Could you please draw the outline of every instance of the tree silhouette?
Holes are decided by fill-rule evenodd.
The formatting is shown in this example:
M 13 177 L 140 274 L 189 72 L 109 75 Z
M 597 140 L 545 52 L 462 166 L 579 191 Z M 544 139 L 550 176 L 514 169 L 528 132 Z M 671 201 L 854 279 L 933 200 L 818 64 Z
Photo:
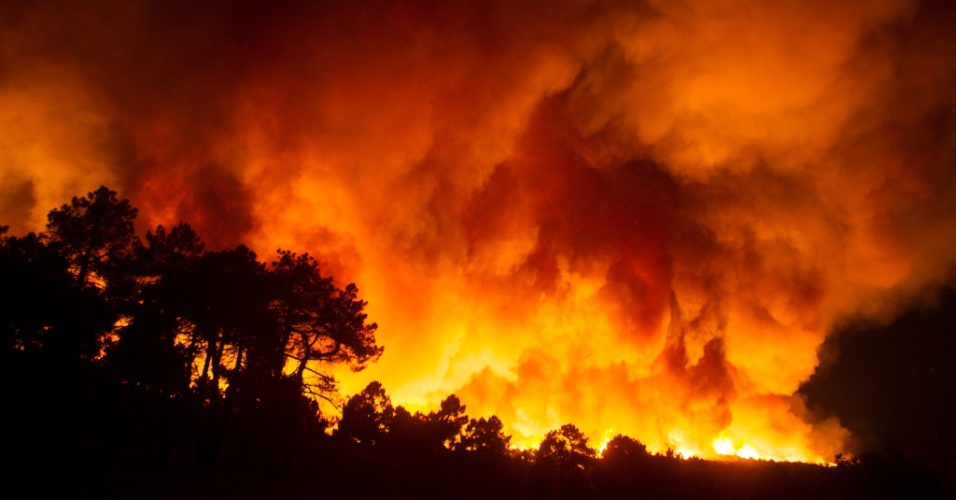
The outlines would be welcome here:
M 597 452 L 588 445 L 588 439 L 574 424 L 565 424 L 560 429 L 549 431 L 540 445 L 537 455 L 537 459 L 547 459 L 561 461 L 579 461 L 583 458 L 594 458 Z
M 186 223 L 180 222 L 168 232 L 162 224 L 156 227 L 155 232 L 147 231 L 145 236 L 146 244 L 137 247 L 137 260 L 142 263 L 141 274 L 151 282 L 170 275 L 184 269 L 195 262 L 204 253 L 205 245 L 197 233 Z
M 384 438 L 390 427 L 394 411 L 390 400 L 381 384 L 374 380 L 365 387 L 360 393 L 353 396 L 347 401 L 342 410 L 342 417 L 338 424 L 337 435 L 357 442 L 375 445 L 382 443 Z
M 498 417 L 493 415 L 487 419 L 483 418 L 470 420 L 465 429 L 457 446 L 458 450 L 478 453 L 483 455 L 506 456 L 511 438 L 503 433 L 503 424 Z
M 602 454 L 602 458 L 597 475 L 599 481 L 620 491 L 634 491 L 638 489 L 646 490 L 648 481 L 641 476 L 647 476 L 647 470 L 651 464 L 651 456 L 647 451 L 645 445 L 638 441 L 627 436 L 619 434 L 608 442 Z
M 587 444 L 588 439 L 574 424 L 565 424 L 560 429 L 549 431 L 545 436 L 535 456 L 535 464 L 538 480 L 550 496 L 558 496 L 562 492 L 574 497 L 587 495 L 590 485 L 585 472 L 590 471 L 596 452 Z
M 645 445 L 637 440 L 621 434 L 618 434 L 608 442 L 601 457 L 606 461 L 614 463 L 624 463 L 642 459 L 649 456 Z
M 8 357 L 35 351 L 49 378 L 94 384 L 65 391 L 78 401 L 106 400 L 96 411 L 113 412 L 109 442 L 130 441 L 134 435 L 162 434 L 178 421 L 191 420 L 191 437 L 200 463 L 214 468 L 224 446 L 264 450 L 258 435 L 269 435 L 288 444 L 294 441 L 279 422 L 296 422 L 320 433 L 324 426 L 311 395 L 328 397 L 336 382 L 319 368 L 319 364 L 345 364 L 358 371 L 381 356 L 382 348 L 375 343 L 375 323 L 369 323 L 354 283 L 338 289 L 330 277 L 321 276 L 316 260 L 309 255 L 283 251 L 269 268 L 245 245 L 226 251 L 209 252 L 193 229 L 181 222 L 170 230 L 160 225 L 140 242 L 133 229 L 137 210 L 104 186 L 49 212 L 46 234 L 14 238 L 0 231 L 0 276 L 8 295 L 24 299 L 5 302 L 0 325 Z M 168 446 L 140 437 L 137 446 Z M 66 405 L 56 413 L 69 414 Z M 29 362 L 21 355 L 15 363 Z
M 434 449 L 453 449 L 458 443 L 461 431 L 468 421 L 468 417 L 464 413 L 466 408 L 461 403 L 458 397 L 452 394 L 441 402 L 440 409 L 436 412 L 432 412 L 424 419 L 427 424 L 428 432 L 427 440 L 430 447 Z
M 102 186 L 96 190 L 81 198 L 74 197 L 69 205 L 65 204 L 49 213 L 46 237 L 70 263 L 78 286 L 93 285 L 101 286 L 100 280 L 108 280 L 121 262 L 132 252 L 136 238 L 134 231 L 134 221 L 138 211 L 129 205 L 128 200 L 118 200 L 116 192 Z
M 38 351 L 55 342 L 52 338 L 71 328 L 70 319 L 66 313 L 72 308 L 71 303 L 75 296 L 75 290 L 70 290 L 74 279 L 69 270 L 69 264 L 53 249 L 46 245 L 38 235 L 31 233 L 23 237 L 7 237 L 0 234 L 0 288 L 3 292 L 4 300 L 0 301 L 0 321 L 2 325 L 3 341 L 5 349 L 27 352 Z M 91 355 L 96 353 L 97 345 L 91 345 L 81 349 Z
M 289 251 L 278 250 L 279 257 L 272 265 L 271 276 L 276 292 L 271 308 L 276 315 L 280 330 L 278 348 L 273 358 L 272 373 L 277 378 L 282 375 L 287 357 L 295 363 L 294 378 L 304 384 L 306 372 L 310 372 L 318 382 L 319 394 L 332 388 L 330 379 L 313 366 L 318 363 L 347 363 L 355 372 L 363 369 L 367 363 L 376 360 L 384 350 L 375 343 L 376 323 L 367 324 L 363 310 L 366 303 L 357 298 L 357 287 L 351 283 L 343 290 L 334 286 L 331 278 L 323 277 L 314 258 L 307 254 L 299 255 Z
M 146 245 L 136 244 L 135 257 L 130 268 L 137 278 L 136 298 L 127 310 L 128 320 L 116 330 L 117 340 L 108 351 L 107 364 L 124 383 L 132 383 L 166 395 L 185 394 L 191 381 L 191 365 L 197 355 L 196 344 L 190 337 L 194 327 L 186 315 L 187 306 L 182 300 L 191 293 L 184 286 L 184 279 L 192 273 L 203 252 L 204 244 L 190 226 L 181 222 L 168 233 L 162 225 L 145 235 Z

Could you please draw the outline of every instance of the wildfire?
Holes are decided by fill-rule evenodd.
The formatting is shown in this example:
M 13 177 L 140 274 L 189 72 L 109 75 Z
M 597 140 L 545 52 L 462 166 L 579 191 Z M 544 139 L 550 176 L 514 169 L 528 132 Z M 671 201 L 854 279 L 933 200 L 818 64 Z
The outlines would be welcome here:
M 597 449 L 597 456 L 603 457 L 605 451 L 613 436 L 613 429 L 609 429 L 603 432 L 603 439 Z
M 771 456 L 763 457 L 751 444 L 743 443 L 738 449 L 730 438 L 722 437 L 717 439 L 713 442 L 713 446 L 718 455 L 729 456 L 735 456 L 745 459 L 751 459 L 755 460 L 765 458 L 775 459 Z
M 42 229 L 45 211 L 94 185 L 113 184 L 141 210 L 138 229 L 187 220 L 214 249 L 245 242 L 264 256 L 286 247 L 319 256 L 324 273 L 358 285 L 385 352 L 379 363 L 360 373 L 337 373 L 344 394 L 358 393 L 370 380 L 380 380 L 396 404 L 422 409 L 455 392 L 473 417 L 499 415 L 515 447 L 536 447 L 548 430 L 573 422 L 595 442 L 607 442 L 607 429 L 639 439 L 654 454 L 670 449 L 683 456 L 818 461 L 842 452 L 849 435 L 835 418 L 810 412 L 797 389 L 818 368 L 818 348 L 837 323 L 851 315 L 885 320 L 919 294 L 943 283 L 956 263 L 956 184 L 950 181 L 956 134 L 950 110 L 955 107 L 954 32 L 928 3 L 904 2 L 650 2 L 642 8 L 619 2 L 549 2 L 545 9 L 523 2 L 400 3 L 366 11 L 354 4 L 215 10 L 174 2 L 160 9 L 138 2 L 55 8 L 37 4 L 0 16 L 0 222 L 15 232 Z
M 731 439 L 724 437 L 714 439 L 713 446 L 716 452 L 720 455 L 726 455 L 724 456 L 734 455 L 736 452 L 736 447 Z

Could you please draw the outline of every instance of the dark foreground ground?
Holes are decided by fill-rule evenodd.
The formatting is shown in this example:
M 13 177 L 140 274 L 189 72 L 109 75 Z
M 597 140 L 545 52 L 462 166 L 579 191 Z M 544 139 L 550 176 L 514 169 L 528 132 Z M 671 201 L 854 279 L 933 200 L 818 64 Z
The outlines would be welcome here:
M 847 460 L 834 467 L 746 460 L 718 462 L 646 454 L 602 459 L 567 457 L 563 459 L 535 460 L 530 454 L 505 456 L 479 456 L 452 452 L 432 454 L 388 453 L 374 448 L 329 438 L 324 444 L 302 456 L 289 457 L 283 466 L 259 467 L 253 464 L 222 466 L 218 471 L 204 470 L 186 463 L 148 464 L 72 454 L 36 453 L 6 468 L 0 498 L 292 498 L 733 498 L 737 499 L 760 498 L 953 498 L 955 492 L 950 475 L 890 450 Z

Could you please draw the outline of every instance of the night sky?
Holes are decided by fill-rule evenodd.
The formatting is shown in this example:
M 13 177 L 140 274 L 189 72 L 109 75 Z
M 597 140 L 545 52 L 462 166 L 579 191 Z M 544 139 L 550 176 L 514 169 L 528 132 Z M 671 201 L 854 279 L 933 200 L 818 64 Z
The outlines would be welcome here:
M 828 359 L 801 389 L 813 404 L 838 415 L 855 436 L 850 446 L 856 451 L 873 451 L 896 450 L 934 462 L 952 465 L 956 452 L 956 430 L 952 424 L 956 415 L 956 290 L 948 288 L 930 305 L 903 314 L 888 325 L 876 325 L 862 320 L 838 329 L 838 334 L 829 337 L 822 348 Z
M 359 374 L 337 373 L 347 395 L 379 379 L 398 404 L 427 409 L 454 391 L 474 416 L 498 414 L 518 446 L 537 444 L 546 431 L 573 421 L 597 444 L 620 432 L 636 437 L 655 452 L 668 449 L 709 458 L 722 454 L 814 462 L 895 442 L 902 448 L 952 461 L 953 449 L 956 220 L 956 8 L 948 1 L 572 1 L 224 2 L 149 1 L 13 2 L 0 3 L 0 220 L 14 235 L 43 230 L 48 210 L 106 184 L 140 209 L 137 231 L 186 220 L 214 250 L 245 243 L 267 259 L 279 248 L 311 252 L 338 283 L 356 282 L 385 351 L 379 362 Z

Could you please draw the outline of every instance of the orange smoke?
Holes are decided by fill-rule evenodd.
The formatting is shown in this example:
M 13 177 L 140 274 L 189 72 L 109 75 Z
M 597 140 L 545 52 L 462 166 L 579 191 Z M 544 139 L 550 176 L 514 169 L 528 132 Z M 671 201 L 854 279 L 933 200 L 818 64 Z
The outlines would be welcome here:
M 280 246 L 314 253 L 337 280 L 357 282 L 386 352 L 378 364 L 359 374 L 341 373 L 343 393 L 355 393 L 371 380 L 380 380 L 399 405 L 432 405 L 454 391 L 474 416 L 498 414 L 519 446 L 536 445 L 547 430 L 572 421 L 597 442 L 611 430 L 638 438 L 654 451 L 811 461 L 828 460 L 843 450 L 849 433 L 834 419 L 810 411 L 796 390 L 818 365 L 817 349 L 836 323 L 858 315 L 884 319 L 954 278 L 956 68 L 951 9 L 942 2 L 763 2 L 752 0 L 660 2 L 362 2 L 304 7 L 295 2 L 226 7 L 185 2 L 89 2 L 80 7 L 4 6 L 0 12 L 0 213 L 14 233 L 42 228 L 45 211 L 104 182 L 117 188 L 142 210 L 141 228 L 187 220 L 215 248 L 247 241 L 265 257 Z

